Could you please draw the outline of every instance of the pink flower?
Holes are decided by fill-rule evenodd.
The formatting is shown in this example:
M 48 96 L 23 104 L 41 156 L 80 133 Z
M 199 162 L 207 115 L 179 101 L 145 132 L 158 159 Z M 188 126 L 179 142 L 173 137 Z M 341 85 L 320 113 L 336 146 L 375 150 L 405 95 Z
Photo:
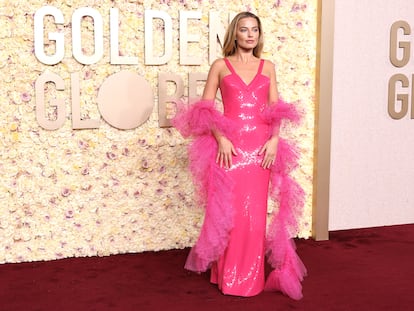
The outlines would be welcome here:
M 63 188 L 61 192 L 61 195 L 64 197 L 68 197 L 71 193 L 70 189 L 66 188 Z
M 120 181 L 116 178 L 112 177 L 111 180 L 112 178 L 113 184 L 111 185 L 115 186 L 119 186 L 120 185 Z
M 29 102 L 31 99 L 31 95 L 29 93 L 25 92 L 21 94 L 21 100 L 24 102 Z
M 86 71 L 85 71 L 84 75 L 84 79 L 87 80 L 91 78 L 92 78 L 93 73 L 91 72 L 93 71 L 88 70 Z
M 149 163 L 146 159 L 142 159 L 141 165 L 143 169 L 148 169 L 149 167 Z
M 111 152 L 107 152 L 106 154 L 107 158 L 111 160 L 115 160 L 117 157 L 115 153 Z
M 74 214 L 73 210 L 68 210 L 67 212 L 66 210 L 65 217 L 68 219 L 73 218 Z
M 87 142 L 80 140 L 78 143 L 79 148 L 82 149 L 86 149 L 90 146 L 89 145 Z
M 145 139 L 138 139 L 137 143 L 141 146 L 143 147 L 147 146 L 147 143 Z

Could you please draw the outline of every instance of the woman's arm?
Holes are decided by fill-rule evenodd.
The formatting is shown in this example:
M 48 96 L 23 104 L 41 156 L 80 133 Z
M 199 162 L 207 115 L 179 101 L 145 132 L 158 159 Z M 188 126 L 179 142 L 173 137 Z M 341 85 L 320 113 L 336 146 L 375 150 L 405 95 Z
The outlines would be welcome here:
M 262 167 L 267 169 L 271 167 L 274 163 L 276 156 L 277 149 L 279 138 L 279 126 L 275 126 L 273 130 L 271 138 L 268 140 L 262 148 L 259 153 L 260 155 L 264 153 L 264 155 L 262 163 Z M 277 80 L 276 76 L 275 65 L 266 59 L 264 71 L 269 74 L 270 82 L 269 94 L 268 99 L 269 105 L 276 104 L 279 98 L 277 86 Z
M 202 99 L 205 100 L 214 101 L 219 87 L 220 79 L 220 72 L 222 67 L 222 63 L 224 63 L 224 60 L 220 59 L 216 59 L 211 66 L 208 74 L 207 79 L 203 92 Z
M 230 168 L 232 164 L 232 155 L 237 155 L 236 151 L 231 141 L 219 131 L 216 129 L 212 129 L 212 133 L 217 141 L 218 145 L 218 150 L 216 158 L 216 162 L 222 167 Z M 202 96 L 203 100 L 210 100 L 214 101 L 218 90 L 222 71 L 225 64 L 223 59 L 217 59 L 212 65 L 209 71 L 205 87 Z
M 279 98 L 277 84 L 276 72 L 275 68 L 275 64 L 270 61 L 267 60 L 265 63 L 265 71 L 270 73 L 269 74 L 270 82 L 269 96 L 268 100 L 269 104 L 275 103 L 277 102 Z

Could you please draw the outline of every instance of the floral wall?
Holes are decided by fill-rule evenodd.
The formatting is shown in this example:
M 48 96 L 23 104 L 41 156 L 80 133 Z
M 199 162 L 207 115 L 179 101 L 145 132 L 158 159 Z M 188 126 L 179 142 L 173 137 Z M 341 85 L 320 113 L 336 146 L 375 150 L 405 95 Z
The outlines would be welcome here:
M 265 37 L 265 48 L 263 56 L 277 64 L 279 91 L 287 101 L 294 102 L 305 112 L 305 118 L 299 128 L 285 128 L 281 134 L 297 141 L 301 150 L 300 166 L 293 174 L 306 190 L 306 202 L 299 237 L 308 238 L 311 231 L 316 39 L 316 0 L 234 1 L 216 0 L 180 1 L 158 0 L 131 0 L 109 1 L 85 0 L 47 1 L 31 0 L 21 1 L 3 0 L 0 9 L 0 173 L 0 263 L 58 259 L 68 257 L 105 255 L 189 247 L 194 243 L 203 220 L 203 211 L 195 205 L 193 188 L 187 168 L 186 147 L 188 143 L 172 128 L 159 127 L 156 97 L 158 73 L 171 72 L 181 75 L 186 84 L 187 74 L 194 71 L 207 73 L 209 68 L 208 53 L 203 54 L 203 64 L 199 66 L 180 65 L 178 57 L 178 15 L 181 10 L 202 12 L 201 22 L 190 30 L 199 33 L 202 49 L 207 48 L 209 27 L 208 18 L 210 11 L 218 11 L 227 24 L 228 13 L 249 10 L 261 16 Z M 79 73 L 82 118 L 101 119 L 96 100 L 98 89 L 107 77 L 122 70 L 134 71 L 150 83 L 155 96 L 153 113 L 144 124 L 134 129 L 120 130 L 101 120 L 98 127 L 93 129 L 73 129 L 71 121 L 71 73 Z M 79 64 L 72 55 L 71 16 L 78 7 L 93 7 L 102 15 L 104 24 L 104 55 L 99 62 L 89 65 Z M 44 5 L 56 6 L 64 15 L 64 24 L 54 28 L 65 34 L 65 55 L 62 61 L 52 66 L 41 63 L 34 55 L 34 13 Z M 162 10 L 172 17 L 174 42 L 172 59 L 166 64 L 157 66 L 144 64 L 143 32 L 144 28 L 144 10 Z M 44 90 L 48 98 L 58 97 L 64 100 L 66 108 L 65 122 L 57 130 L 47 130 L 40 126 L 36 118 L 35 82 L 44 72 L 53 72 L 65 81 L 65 89 L 60 91 L 49 85 Z M 119 48 L 122 53 L 137 56 L 140 61 L 135 65 L 113 65 L 109 59 L 109 8 L 119 8 Z M 85 19 L 81 25 L 86 29 L 94 29 L 91 20 Z M 54 25 L 46 20 L 45 32 Z M 53 51 L 53 46 L 44 45 L 46 51 Z M 55 116 L 52 108 L 48 110 L 49 117 Z M 270 203 L 269 210 L 277 207 Z

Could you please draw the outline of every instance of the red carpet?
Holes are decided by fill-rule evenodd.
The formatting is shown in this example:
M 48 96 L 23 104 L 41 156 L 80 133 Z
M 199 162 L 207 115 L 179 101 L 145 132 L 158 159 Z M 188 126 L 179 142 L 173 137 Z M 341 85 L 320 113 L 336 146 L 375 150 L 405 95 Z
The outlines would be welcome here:
M 329 241 L 297 240 L 298 252 L 308 269 L 309 274 L 303 282 L 304 298 L 300 301 L 294 301 L 278 293 L 263 293 L 253 298 L 245 298 L 226 296 L 219 293 L 215 286 L 209 283 L 207 274 L 198 275 L 184 271 L 183 266 L 188 250 L 176 250 L 112 256 L 101 258 L 76 258 L 45 262 L 0 265 L 0 310 L 9 311 L 20 310 L 24 311 L 45 310 L 61 311 L 70 310 L 119 310 L 123 311 L 142 310 L 185 310 L 241 310 L 303 310 L 316 311 L 327 310 L 331 311 L 350 310 L 414 310 L 414 225 L 396 226 L 331 232 Z

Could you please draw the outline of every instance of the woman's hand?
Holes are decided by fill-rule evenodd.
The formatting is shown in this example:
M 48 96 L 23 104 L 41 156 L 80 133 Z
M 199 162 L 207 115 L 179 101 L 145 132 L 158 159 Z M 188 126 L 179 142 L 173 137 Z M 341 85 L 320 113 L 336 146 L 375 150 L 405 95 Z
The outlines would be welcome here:
M 265 144 L 260 151 L 259 154 L 260 155 L 264 154 L 263 160 L 261 164 L 263 168 L 268 169 L 273 165 L 276 157 L 277 148 L 278 144 L 278 136 L 272 136 Z
M 230 168 L 232 164 L 232 155 L 236 156 L 238 154 L 237 153 L 231 141 L 224 136 L 222 135 L 217 135 L 216 140 L 217 138 L 218 146 L 218 151 L 216 159 L 216 163 L 218 163 L 221 167 Z

